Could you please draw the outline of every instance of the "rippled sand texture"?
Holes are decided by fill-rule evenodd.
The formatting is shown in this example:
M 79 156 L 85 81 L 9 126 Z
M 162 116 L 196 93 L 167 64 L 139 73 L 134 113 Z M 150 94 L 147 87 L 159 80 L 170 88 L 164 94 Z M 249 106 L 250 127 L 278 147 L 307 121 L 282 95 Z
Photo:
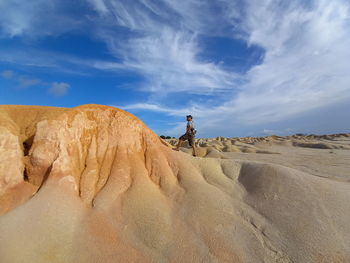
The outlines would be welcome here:
M 169 143 L 162 140 L 134 116 L 116 108 L 97 105 L 86 105 L 70 109 L 46 107 L 12 106 L 0 106 L 0 262 L 205 262 L 350 262 L 350 202 L 349 135 L 308 138 L 304 137 L 224 138 L 199 140 L 201 156 L 217 158 L 192 157 L 187 153 L 173 151 Z

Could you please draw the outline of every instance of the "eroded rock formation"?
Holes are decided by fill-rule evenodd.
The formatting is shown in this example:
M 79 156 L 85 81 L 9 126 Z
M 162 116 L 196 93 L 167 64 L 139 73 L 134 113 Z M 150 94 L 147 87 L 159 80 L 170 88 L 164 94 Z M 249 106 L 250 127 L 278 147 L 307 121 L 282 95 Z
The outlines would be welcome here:
M 194 158 L 184 153 L 174 151 L 139 120 L 131 114 L 115 108 L 97 105 L 86 105 L 70 109 L 42 107 L 12 106 L 2 106 L 0 110 L 0 161 L 0 262 L 191 262 L 350 262 L 350 241 L 348 221 L 350 217 L 350 184 L 318 177 L 282 166 L 248 161 Z

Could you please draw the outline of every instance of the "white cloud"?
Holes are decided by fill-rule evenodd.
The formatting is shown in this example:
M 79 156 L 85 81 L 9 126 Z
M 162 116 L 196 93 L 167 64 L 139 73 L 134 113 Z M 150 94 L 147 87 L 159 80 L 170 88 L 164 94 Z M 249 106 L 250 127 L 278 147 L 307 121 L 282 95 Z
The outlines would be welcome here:
M 116 59 L 115 61 L 100 61 L 72 59 L 68 58 L 73 64 L 115 71 L 127 70 L 142 75 L 146 81 L 138 86 L 152 96 L 142 102 L 124 107 L 132 110 L 139 109 L 155 111 L 174 116 L 180 116 L 184 113 L 193 112 L 203 123 L 203 127 L 214 132 L 223 127 L 234 129 L 239 124 L 245 126 L 285 120 L 295 116 L 350 100 L 350 3 L 345 0 L 282 1 L 260 0 L 242 1 L 236 0 L 202 1 L 195 0 L 179 1 L 164 0 L 160 1 L 146 0 L 125 1 L 113 0 L 88 0 L 91 7 L 100 15 L 96 17 L 89 15 L 89 19 L 94 22 L 95 35 L 104 41 Z M 243 39 L 249 45 L 258 45 L 266 51 L 260 65 L 254 66 L 246 73 L 238 73 L 226 68 L 222 64 L 203 60 L 200 55 L 205 51 L 199 40 L 201 34 L 209 36 L 220 36 Z M 31 34 L 46 34 L 64 32 L 64 27 L 45 26 L 41 30 L 40 25 L 44 25 L 45 17 L 39 14 L 50 14 L 57 9 L 58 1 L 35 0 L 33 6 L 24 4 L 18 9 L 19 0 L 0 2 L 0 9 L 5 8 L 10 11 L 0 18 L 1 32 L 11 36 Z M 196 100 L 196 96 L 191 96 L 192 102 L 178 108 L 169 108 L 168 101 L 177 94 L 194 94 L 214 96 L 219 100 L 215 106 L 208 102 Z M 73 17 L 58 11 L 55 15 L 59 21 L 72 21 Z M 123 35 L 117 33 L 121 26 L 125 29 Z M 212 118 L 212 122 L 205 122 L 206 118 Z
M 10 70 L 4 70 L 6 71 L 2 71 L 0 75 L 4 78 L 7 79 L 11 79 L 15 76 L 14 71 Z
M 162 30 L 157 36 L 152 35 L 137 39 L 133 39 L 128 42 L 123 55 L 125 56 L 124 64 L 128 67 L 133 69 L 143 75 L 148 79 L 147 89 L 152 92 L 169 93 L 176 93 L 187 92 L 199 94 L 207 94 L 216 91 L 222 91 L 234 88 L 236 79 L 238 78 L 237 74 L 224 71 L 219 65 L 213 63 L 198 61 L 196 57 L 200 49 L 196 44 L 195 36 L 182 32 L 175 32 L 167 28 Z
M 51 82 L 51 87 L 49 88 L 49 92 L 54 95 L 57 96 L 61 96 L 65 95 L 70 87 L 71 86 L 67 83 L 62 82 L 58 83 L 59 82 L 53 82 L 52 84 Z
M 106 6 L 104 2 L 104 0 L 88 0 L 92 5 L 95 9 L 97 11 L 101 13 L 106 13 L 108 12 L 108 8 Z
M 10 49 L 6 48 L 0 49 L 0 62 L 4 62 L 6 64 L 12 64 L 21 65 L 26 67 L 43 68 L 47 70 L 60 72 L 77 75 L 88 75 L 87 70 L 93 69 L 102 70 L 119 71 L 128 69 L 124 65 L 115 62 L 84 58 L 80 58 L 76 56 L 62 53 L 56 53 L 53 51 L 42 50 L 30 47 L 30 48 L 22 50 L 16 49 Z
M 15 72 L 12 70 L 5 70 L 0 73 L 1 78 L 2 77 L 8 80 L 12 80 L 16 82 L 18 88 L 26 88 L 32 86 L 38 85 L 43 83 L 40 79 L 28 77 L 29 76 L 20 75 Z
M 39 79 L 27 78 L 29 77 L 23 76 L 18 76 L 17 80 L 18 82 L 18 87 L 21 88 L 26 88 L 37 85 L 43 84 L 43 82 Z
M 319 0 L 306 4 L 301 1 L 284 2 L 280 1 L 255 1 L 247 1 L 239 21 L 235 26 L 246 33 L 239 36 L 245 36 L 248 43 L 259 45 L 265 49 L 265 55 L 262 64 L 252 67 L 248 73 L 241 77 L 246 80 L 245 84 L 241 85 L 239 93 L 217 107 L 201 107 L 197 113 L 199 118 L 208 119 L 213 119 L 215 124 L 205 122 L 208 129 L 219 130 L 214 127 L 230 127 L 235 130 L 235 124 L 239 123 L 243 126 L 281 121 L 306 112 L 350 100 L 350 48 L 350 3 L 342 0 L 329 1 Z M 190 81 L 191 77 L 181 74 L 176 74 L 174 78 L 170 78 L 172 83 L 181 83 L 181 76 Z M 175 113 L 170 110 L 164 111 L 164 106 L 158 110 L 171 115 Z M 235 85 L 227 83 L 224 88 L 234 89 Z M 195 54 L 198 49 L 192 48 L 188 53 Z M 222 70 L 219 75 L 229 74 L 229 72 Z M 194 68 L 199 69 L 201 65 L 194 64 Z M 192 89 L 185 86 L 188 93 Z M 166 100 L 162 103 L 157 105 L 166 105 Z M 217 82 L 221 86 L 224 81 Z M 182 8 L 177 5 L 178 11 Z M 212 89 L 214 95 L 216 90 Z M 186 12 L 190 12 L 187 8 Z
M 250 1 L 249 13 L 246 24 L 250 30 L 249 41 L 262 46 L 266 49 L 266 55 L 263 64 L 252 68 L 247 75 L 249 81 L 243 88 L 241 93 L 231 103 L 232 109 L 241 114 L 241 119 L 249 122 L 253 122 L 269 120 L 274 121 L 289 117 L 294 114 L 332 104 L 350 97 L 350 86 L 346 83 L 350 83 L 350 61 L 346 58 L 350 57 L 350 35 L 349 4 L 344 1 L 315 1 L 312 7 L 306 7 L 297 1 L 293 1 L 282 8 L 276 2 L 266 1 L 261 5 L 261 1 Z M 315 50 L 319 52 L 315 56 Z
M 269 135 L 277 134 L 278 132 L 279 131 L 269 129 L 265 129 L 264 128 L 263 133 Z
M 271 135 L 286 134 L 290 134 L 295 133 L 295 129 L 290 128 L 286 128 L 281 130 L 271 129 L 263 129 L 262 133 L 266 135 Z
M 175 109 L 164 107 L 161 106 L 156 104 L 140 103 L 135 103 L 137 104 L 132 104 L 125 106 L 114 106 L 127 110 L 147 110 L 157 112 L 165 113 L 169 115 L 176 116 L 184 116 L 188 114 L 189 112 L 193 112 L 197 110 L 195 109 L 197 108 L 193 107 L 190 109 Z
M 18 73 L 11 70 L 5 70 L 0 73 L 0 76 L 4 78 L 5 79 L 13 81 L 16 83 L 17 87 L 22 89 L 32 87 L 40 86 L 49 87 L 48 92 L 56 96 L 61 96 L 65 95 L 70 87 L 71 86 L 67 83 L 61 82 L 46 82 L 40 79 L 26 76 L 24 75 L 18 74 Z
M 69 5 L 69 10 L 72 11 L 78 9 L 74 11 L 79 11 L 78 5 L 72 1 L 56 0 L 33 0 L 29 1 L 13 0 L 2 0 L 0 3 L 0 10 L 2 10 L 0 18 L 0 38 L 23 36 L 32 38 L 50 35 L 56 35 L 81 28 L 86 21 L 87 21 L 85 16 L 74 17 L 67 11 L 67 5 Z
M 110 69 L 118 69 L 122 68 L 134 71 L 146 78 L 147 82 L 142 85 L 143 89 L 152 92 L 157 92 L 162 94 L 188 92 L 198 94 L 210 94 L 215 91 L 222 92 L 233 89 L 240 77 L 237 73 L 225 71 L 221 64 L 206 61 L 202 61 L 197 57 L 202 50 L 198 43 L 198 34 L 187 30 L 178 30 L 159 21 L 152 20 L 145 12 L 137 11 L 130 13 L 128 9 L 121 2 L 115 1 L 111 5 L 114 9 L 111 11 L 117 16 L 117 23 L 121 26 L 127 27 L 141 33 L 121 42 L 119 37 L 101 29 L 99 35 L 107 44 L 111 52 L 123 62 L 117 64 L 113 63 L 109 64 Z M 108 63 L 103 65 L 108 67 Z

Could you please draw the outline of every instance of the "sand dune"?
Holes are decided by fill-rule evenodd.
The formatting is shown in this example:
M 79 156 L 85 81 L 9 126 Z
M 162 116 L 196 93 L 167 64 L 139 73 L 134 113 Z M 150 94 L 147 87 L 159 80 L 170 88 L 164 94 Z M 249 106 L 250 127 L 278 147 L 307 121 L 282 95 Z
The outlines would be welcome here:
M 230 138 L 202 139 L 197 142 L 202 156 L 219 158 L 195 158 L 186 153 L 173 151 L 170 146 L 174 141 L 165 142 L 132 115 L 116 108 L 97 105 L 86 105 L 70 109 L 45 107 L 13 106 L 0 106 L 0 262 L 217 262 L 350 262 L 350 203 L 349 134 L 324 137 L 294 137 Z M 334 162 L 334 167 L 326 169 L 327 162 Z M 316 147 L 323 144 L 332 148 Z M 321 167 L 322 172 L 317 171 L 317 167 Z

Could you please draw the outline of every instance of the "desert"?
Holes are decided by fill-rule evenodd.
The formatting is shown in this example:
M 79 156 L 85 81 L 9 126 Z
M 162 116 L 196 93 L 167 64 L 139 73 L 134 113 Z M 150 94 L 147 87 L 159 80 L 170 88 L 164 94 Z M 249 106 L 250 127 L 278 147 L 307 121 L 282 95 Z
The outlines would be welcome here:
M 0 263 L 350 263 L 350 118 L 350 0 L 344 0 L 79 0 L 0 0 Z
M 235 138 L 197 138 L 198 157 L 191 157 L 188 146 L 184 145 L 179 152 L 173 150 L 176 139 L 163 140 L 132 114 L 114 107 L 99 105 L 84 105 L 72 108 L 62 108 L 34 106 L 1 105 L 0 110 L 0 262 L 43 262 L 262 262 L 350 262 L 350 134 L 274 136 Z

